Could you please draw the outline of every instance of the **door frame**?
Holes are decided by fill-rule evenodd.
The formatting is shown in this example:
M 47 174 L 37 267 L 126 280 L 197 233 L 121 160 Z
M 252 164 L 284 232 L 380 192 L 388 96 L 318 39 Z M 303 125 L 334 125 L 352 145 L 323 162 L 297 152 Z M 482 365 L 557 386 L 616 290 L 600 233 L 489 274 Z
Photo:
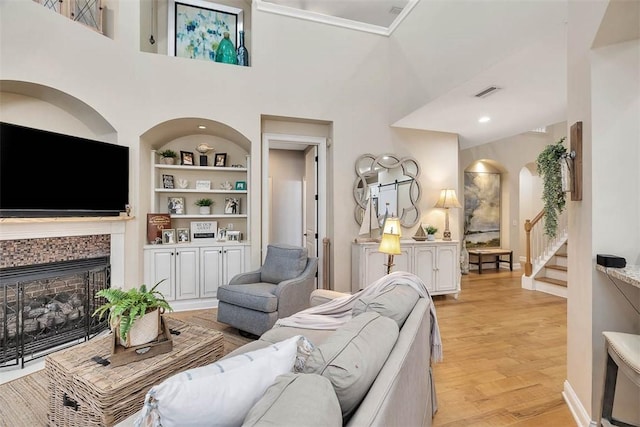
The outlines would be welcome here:
M 323 283 L 323 271 L 322 267 L 324 255 L 321 243 L 326 235 L 327 202 L 326 197 L 327 193 L 326 182 L 326 166 L 327 138 L 301 135 L 270 133 L 262 133 L 262 187 L 261 202 L 262 206 L 261 243 L 261 261 L 266 255 L 269 227 L 271 218 L 269 208 L 270 203 L 269 190 L 269 152 L 270 148 L 289 149 L 295 149 L 300 147 L 313 145 L 317 146 L 318 159 L 317 166 L 318 173 L 317 180 L 318 204 L 317 222 L 318 230 L 317 246 L 318 260 L 318 287 Z

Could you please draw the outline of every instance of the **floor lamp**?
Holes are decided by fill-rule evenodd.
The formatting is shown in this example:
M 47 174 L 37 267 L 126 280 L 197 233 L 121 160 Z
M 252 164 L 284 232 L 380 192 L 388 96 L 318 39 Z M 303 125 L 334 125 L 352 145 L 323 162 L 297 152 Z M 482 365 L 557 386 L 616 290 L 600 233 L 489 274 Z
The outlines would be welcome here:
M 383 233 L 379 247 L 379 251 L 388 255 L 387 263 L 383 265 L 387 266 L 387 274 L 389 274 L 394 263 L 394 255 L 398 255 L 401 254 L 400 242 L 401 230 L 400 222 L 398 218 L 387 218 L 384 225 Z
M 443 241 L 451 241 L 451 233 L 449 229 L 449 208 L 462 208 L 458 200 L 454 189 L 442 189 L 439 199 L 435 205 L 436 208 L 445 208 L 445 230 L 443 234 Z

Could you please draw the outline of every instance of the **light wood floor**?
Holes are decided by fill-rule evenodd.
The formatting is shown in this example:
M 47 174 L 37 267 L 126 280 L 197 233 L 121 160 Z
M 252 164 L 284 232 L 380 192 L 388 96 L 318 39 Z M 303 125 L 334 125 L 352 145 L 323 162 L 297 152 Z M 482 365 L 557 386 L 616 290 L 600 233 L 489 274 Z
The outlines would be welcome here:
M 494 269 L 462 276 L 462 292 L 457 300 L 450 296 L 438 296 L 434 297 L 443 343 L 443 362 L 434 365 L 435 380 L 439 409 L 434 419 L 434 427 L 471 426 L 568 427 L 577 425 L 561 395 L 566 377 L 566 299 L 538 292 L 523 290 L 520 283 L 522 271 L 498 271 Z

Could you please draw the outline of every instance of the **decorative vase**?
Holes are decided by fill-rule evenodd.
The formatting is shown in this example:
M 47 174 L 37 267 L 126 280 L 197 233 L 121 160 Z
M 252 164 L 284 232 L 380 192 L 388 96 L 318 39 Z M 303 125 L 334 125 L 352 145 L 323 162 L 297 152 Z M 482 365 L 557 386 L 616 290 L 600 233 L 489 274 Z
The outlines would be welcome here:
M 211 207 L 209 206 L 200 206 L 199 209 L 199 213 L 202 215 L 209 215 L 211 211 Z
M 244 31 L 239 31 L 239 44 L 237 50 L 237 61 L 238 65 L 245 66 L 249 66 L 249 55 L 247 50 L 244 44 Z
M 236 64 L 238 63 L 236 51 L 234 46 L 229 37 L 229 33 L 225 32 L 224 37 L 220 42 L 217 49 L 215 57 L 215 61 L 223 63 Z
M 460 259 L 461 274 L 468 274 L 469 272 L 469 253 L 466 247 L 466 240 L 463 239 L 462 244 L 462 248 L 461 252 Z
M 156 340 L 161 331 L 160 324 L 161 326 L 160 308 L 147 313 L 135 321 L 128 333 L 126 342 L 120 335 L 119 325 L 116 325 L 115 329 L 120 345 L 127 347 L 138 346 Z

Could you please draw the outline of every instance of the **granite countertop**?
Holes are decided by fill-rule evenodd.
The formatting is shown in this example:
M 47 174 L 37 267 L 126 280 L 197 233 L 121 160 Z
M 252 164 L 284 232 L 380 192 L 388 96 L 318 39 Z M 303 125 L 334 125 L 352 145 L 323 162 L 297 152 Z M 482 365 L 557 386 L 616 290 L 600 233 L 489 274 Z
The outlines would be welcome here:
M 640 288 L 640 265 L 627 265 L 626 267 L 622 268 L 605 267 L 598 264 L 596 264 L 596 269 L 612 277 L 620 280 L 626 283 L 636 287 Z

